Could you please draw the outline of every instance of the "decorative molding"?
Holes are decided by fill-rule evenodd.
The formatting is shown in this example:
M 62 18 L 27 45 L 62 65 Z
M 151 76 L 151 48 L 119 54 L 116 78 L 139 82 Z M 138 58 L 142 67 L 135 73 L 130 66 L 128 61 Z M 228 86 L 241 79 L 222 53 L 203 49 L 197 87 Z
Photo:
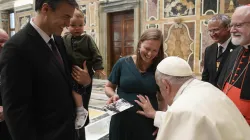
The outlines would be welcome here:
M 96 26 L 96 15 L 97 17 L 96 12 L 97 7 L 95 2 L 92 3 L 89 3 L 89 8 L 88 6 L 89 10 L 89 18 L 90 20 L 89 22 L 90 26 L 89 24 L 90 28 L 92 26 Z
M 102 7 L 103 12 L 107 13 L 114 12 L 124 11 L 134 9 L 138 4 L 139 3 L 138 0 L 101 0 L 100 3 L 101 9 Z
M 33 10 L 33 4 L 26 4 L 28 5 L 18 6 L 20 7 L 15 7 L 14 10 L 18 13 L 19 12 L 26 11 Z
M 146 15 L 147 21 L 158 20 L 159 18 L 159 12 L 160 4 L 160 0 L 150 0 L 152 2 L 148 2 L 150 1 L 148 0 L 146 0 L 146 8 L 147 10 Z M 156 8 L 152 8 L 152 4 L 155 4 Z M 148 13 L 150 12 L 153 12 L 153 14 Z M 155 2 L 157 3 L 154 3 Z
M 201 13 L 202 11 L 202 15 L 211 15 L 218 14 L 219 8 L 219 0 L 202 0 L 202 6 L 201 11 L 202 9 Z
M 146 27 L 146 29 L 152 28 L 156 28 L 159 29 L 159 24 L 147 24 Z
M 194 0 L 182 0 L 184 1 L 176 0 L 163 0 L 163 5 L 162 3 L 163 9 L 162 11 L 165 19 L 171 17 L 190 16 L 194 16 L 196 13 L 197 2 Z
M 207 25 L 207 21 L 205 20 L 201 20 L 200 23 L 200 37 L 201 35 L 200 45 L 199 60 L 199 73 L 202 73 L 204 66 L 204 57 L 205 49 L 210 45 L 214 43 L 214 42 L 210 36 L 208 32 Z
M 84 16 L 84 26 L 88 26 L 88 21 L 89 23 L 88 19 L 87 10 L 87 5 L 84 4 L 79 6 L 81 11 L 83 12 Z M 89 11 L 88 10 L 88 12 L 89 12 Z
M 1 1 L 0 8 L 2 10 L 7 10 L 15 8 L 14 7 L 14 5 L 15 1 L 7 1 L 9 2 L 4 1 L 2 3 Z
M 164 52 L 166 56 L 178 56 L 186 60 L 190 65 L 193 70 L 194 68 L 194 60 L 195 38 L 195 33 L 194 29 L 195 25 L 195 21 L 188 21 L 190 22 L 185 22 L 177 24 L 178 23 L 164 24 Z

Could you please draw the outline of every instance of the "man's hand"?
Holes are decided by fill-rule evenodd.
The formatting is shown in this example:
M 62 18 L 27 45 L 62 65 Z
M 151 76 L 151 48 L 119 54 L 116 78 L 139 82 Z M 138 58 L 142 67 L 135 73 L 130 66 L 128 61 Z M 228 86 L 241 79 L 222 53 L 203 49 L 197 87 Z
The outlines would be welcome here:
M 0 106 L 0 122 L 3 121 L 4 121 L 3 108 L 4 107 Z
M 117 95 L 113 95 L 112 98 L 111 96 L 107 102 L 107 104 L 110 104 L 116 102 L 119 98 L 119 96 Z
M 145 97 L 141 95 L 137 95 L 137 97 L 138 97 L 140 101 L 136 100 L 135 101 L 141 108 L 142 106 L 143 111 L 137 111 L 137 113 L 147 117 L 147 118 L 151 118 L 154 119 L 156 112 L 152 106 L 148 97 L 146 95 Z
M 86 61 L 84 61 L 83 65 L 83 69 L 81 69 L 81 68 L 77 66 L 73 66 L 72 69 L 72 76 L 73 78 L 77 83 L 85 86 L 90 84 L 91 82 L 91 78 L 90 78 L 86 64 Z

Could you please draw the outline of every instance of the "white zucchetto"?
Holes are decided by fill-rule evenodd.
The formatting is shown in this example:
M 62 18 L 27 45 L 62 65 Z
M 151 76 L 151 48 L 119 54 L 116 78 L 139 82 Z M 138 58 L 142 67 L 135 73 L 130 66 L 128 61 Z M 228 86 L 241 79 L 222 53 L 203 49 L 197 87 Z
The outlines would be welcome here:
M 193 75 L 193 73 L 189 64 L 183 59 L 179 57 L 173 56 L 169 56 L 171 57 L 167 57 L 160 62 L 157 67 L 157 70 L 162 73 L 165 74 L 166 74 L 170 76 L 189 76 Z

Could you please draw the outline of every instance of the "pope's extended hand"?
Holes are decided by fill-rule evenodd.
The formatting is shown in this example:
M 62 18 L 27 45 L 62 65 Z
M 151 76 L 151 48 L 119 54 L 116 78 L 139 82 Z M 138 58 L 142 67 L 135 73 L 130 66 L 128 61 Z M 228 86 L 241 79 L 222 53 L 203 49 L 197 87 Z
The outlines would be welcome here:
M 152 106 L 148 97 L 146 95 L 145 97 L 141 95 L 137 95 L 137 97 L 138 97 L 140 101 L 136 100 L 134 101 L 144 110 L 142 111 L 137 111 L 137 113 L 147 117 L 147 118 L 151 118 L 154 119 L 155 115 L 156 112 Z

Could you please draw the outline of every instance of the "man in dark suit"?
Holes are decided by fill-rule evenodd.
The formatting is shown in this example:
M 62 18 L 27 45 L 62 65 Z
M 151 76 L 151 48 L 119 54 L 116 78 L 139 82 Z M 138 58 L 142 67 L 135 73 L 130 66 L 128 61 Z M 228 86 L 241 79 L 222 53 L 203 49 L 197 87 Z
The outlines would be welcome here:
M 0 96 L 0 140 L 11 140 L 11 137 L 9 133 L 8 129 L 4 120 L 3 110 L 2 103 L 1 94 Z M 8 34 L 2 29 L 0 27 L 0 53 L 4 44 L 9 38 Z M 1 81 L 0 83 L 0 93 L 1 91 Z
M 76 134 L 74 127 L 75 115 L 75 103 L 72 96 L 71 76 L 66 56 L 66 51 L 61 37 L 60 36 L 64 27 L 68 25 L 75 9 L 78 6 L 75 0 L 35 0 L 35 9 L 37 13 L 36 17 L 31 20 L 27 25 L 10 39 L 5 43 L 0 59 L 1 83 L 4 112 L 4 116 L 11 135 L 14 140 L 75 140 Z M 82 70 L 73 73 L 76 81 L 83 85 L 89 84 L 90 82 L 89 77 L 84 80 L 80 77 Z
M 231 43 L 231 38 L 229 25 L 231 21 L 230 20 L 229 16 L 221 14 L 219 14 L 214 16 L 208 21 L 208 30 L 211 37 L 214 41 L 216 43 L 214 43 L 210 46 L 207 47 L 205 51 L 204 62 L 204 67 L 202 75 L 202 80 L 210 83 L 216 86 L 217 84 L 218 77 L 220 74 L 220 72 L 224 65 L 227 60 L 228 55 L 237 47 Z

